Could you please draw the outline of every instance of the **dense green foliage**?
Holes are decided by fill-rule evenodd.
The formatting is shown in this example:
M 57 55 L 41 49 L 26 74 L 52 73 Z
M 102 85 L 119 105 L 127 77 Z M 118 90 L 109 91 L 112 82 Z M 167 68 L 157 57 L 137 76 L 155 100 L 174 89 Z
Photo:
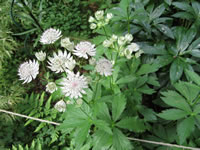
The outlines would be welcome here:
M 25 0 L 0 0 L 0 37 L 0 108 L 30 116 L 59 123 L 61 125 L 56 125 L 20 118 L 6 114 L 0 112 L 0 149 L 21 150 L 41 150 L 87 150 L 91 149 L 96 150 L 166 150 L 178 150 L 178 148 L 168 148 L 164 146 L 142 143 L 130 140 L 131 137 L 199 148 L 200 146 L 200 61 L 200 21 L 199 17 L 200 11 L 200 3 L 196 0 L 166 0 L 162 1 L 146 0 L 82 0 L 35 0 L 31 1 Z M 65 95 L 62 88 L 63 79 L 71 75 L 68 71 L 56 73 L 50 68 L 49 57 L 55 56 L 60 51 L 65 51 L 72 54 L 77 65 L 72 69 L 75 73 L 79 72 L 87 78 L 88 87 L 83 90 L 87 93 L 76 99 Z M 23 84 L 19 81 L 18 68 L 24 61 L 36 59 L 35 52 L 44 51 L 48 59 L 39 62 L 40 68 L 36 79 L 28 83 Z M 63 46 L 62 41 L 67 36 L 75 45 L 83 41 L 89 41 L 96 46 L 96 56 L 89 55 L 89 59 L 81 58 L 67 47 Z M 42 44 L 40 40 L 44 30 L 54 28 L 62 31 L 62 38 L 54 43 L 49 45 Z M 104 58 L 111 62 L 112 70 L 110 75 L 104 77 L 97 69 L 98 61 Z M 55 82 L 57 89 L 53 92 L 48 92 L 47 85 L 51 82 Z M 60 100 L 66 104 L 64 113 L 56 106 Z M 96 11 L 104 9 L 104 16 L 99 20 Z M 132 42 L 135 49 L 128 51 Z M 127 38 L 131 40 L 128 42 L 123 39 Z M 105 19 L 111 13 L 110 19 Z M 73 85 L 71 90 L 77 86 Z M 90 16 L 94 17 L 92 21 Z

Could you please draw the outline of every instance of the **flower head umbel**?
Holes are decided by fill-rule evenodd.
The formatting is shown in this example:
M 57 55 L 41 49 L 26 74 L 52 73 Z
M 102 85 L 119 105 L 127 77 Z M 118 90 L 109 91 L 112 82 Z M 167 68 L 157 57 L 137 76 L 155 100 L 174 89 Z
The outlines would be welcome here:
M 132 44 L 128 45 L 124 52 L 124 55 L 128 58 L 126 59 L 131 59 L 132 57 L 132 53 L 135 52 L 139 51 L 140 48 L 138 44 L 134 43 L 130 43 Z M 139 56 L 136 57 L 138 57 L 143 53 L 139 52 L 141 53 L 135 53 Z
M 44 61 L 46 58 L 46 53 L 41 51 L 40 52 L 36 52 L 35 55 L 38 61 Z
M 20 76 L 20 80 L 24 80 L 23 84 L 26 83 L 28 83 L 32 81 L 33 78 L 34 80 L 39 73 L 39 63 L 37 61 L 33 60 L 34 61 L 28 60 L 30 61 L 27 61 L 20 65 L 19 69 L 18 70 L 18 75 Z
M 112 19 L 113 15 L 112 13 L 108 13 L 105 15 L 103 10 L 100 10 L 95 12 L 95 17 L 90 16 L 88 22 L 89 20 L 90 26 L 90 28 L 93 29 L 99 28 L 103 27 L 108 24 L 111 19 Z
M 96 50 L 95 45 L 89 42 L 85 41 L 84 42 L 80 42 L 80 43 L 76 45 L 74 52 L 73 50 L 74 54 L 75 55 L 79 57 L 84 57 L 82 58 L 88 59 L 88 56 L 95 56 L 96 52 Z
M 74 42 L 71 42 L 69 38 L 66 37 L 66 38 L 61 39 L 61 47 L 63 47 L 70 51 L 74 50 Z
M 112 75 L 112 70 L 113 72 L 112 65 L 111 61 L 108 60 L 104 58 L 100 59 L 96 64 L 96 71 L 101 75 L 109 76 Z
M 59 50 L 57 55 L 55 52 L 53 55 L 53 57 L 49 57 L 48 60 L 49 58 L 48 64 L 51 65 L 47 67 L 49 68 L 53 71 L 57 73 L 62 72 L 64 72 L 66 70 L 73 70 L 73 67 L 74 69 L 76 63 L 74 59 L 73 58 L 70 53 L 67 53 L 67 51 L 61 52 L 63 51 Z
M 49 28 L 51 29 L 46 29 L 48 30 L 44 31 L 40 39 L 40 42 L 43 44 L 52 44 L 59 39 L 62 35 L 61 36 L 61 32 L 58 28 L 57 30 L 52 28 Z
M 63 78 L 63 79 L 61 83 L 61 87 L 62 91 L 63 92 L 65 96 L 71 96 L 69 97 L 74 98 L 76 99 L 83 96 L 81 95 L 87 93 L 83 90 L 86 88 L 88 88 L 88 85 L 86 77 L 85 77 L 78 72 L 77 74 L 76 74 L 72 72 L 68 71 L 68 75 L 67 78 Z
M 61 112 L 65 112 L 66 108 L 66 103 L 62 100 L 61 100 L 57 102 L 54 107 L 57 111 Z
M 52 93 L 57 90 L 57 87 L 55 83 L 53 82 L 49 82 L 46 86 L 46 91 L 50 93 Z

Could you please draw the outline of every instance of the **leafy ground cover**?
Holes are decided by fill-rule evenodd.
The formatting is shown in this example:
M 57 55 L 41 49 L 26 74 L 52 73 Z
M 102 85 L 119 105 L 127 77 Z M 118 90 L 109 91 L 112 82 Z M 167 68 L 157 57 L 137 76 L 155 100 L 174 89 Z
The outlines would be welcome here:
M 200 148 L 200 87 L 199 64 L 200 50 L 199 25 L 200 3 L 196 0 L 166 0 L 162 1 L 146 0 L 109 0 L 105 1 L 95 0 L 90 1 L 70 0 L 59 0 L 53 1 L 41 0 L 37 1 L 19 0 L 14 1 L 0 0 L 0 7 L 1 14 L 0 25 L 0 108 L 30 116 L 59 123 L 59 126 L 16 117 L 4 113 L 0 113 L 0 149 L 20 150 L 24 149 L 51 150 L 105 150 L 134 150 L 179 150 L 176 148 L 142 143 L 130 140 L 131 137 L 192 147 Z

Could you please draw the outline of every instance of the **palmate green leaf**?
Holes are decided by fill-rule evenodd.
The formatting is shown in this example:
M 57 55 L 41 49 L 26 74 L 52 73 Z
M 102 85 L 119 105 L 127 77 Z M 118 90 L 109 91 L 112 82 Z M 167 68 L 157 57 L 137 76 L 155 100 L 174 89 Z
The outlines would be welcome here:
M 94 107 L 94 111 L 95 111 L 97 117 L 102 120 L 106 121 L 107 123 L 111 123 L 111 121 L 112 121 L 110 116 L 109 111 L 107 104 L 103 102 L 98 102 L 100 103 L 95 103 Z M 107 97 L 112 100 L 113 97 L 111 96 L 112 97 Z M 101 100 L 102 99 L 98 100 L 101 101 Z
M 158 83 L 158 78 L 154 76 L 149 76 L 147 82 L 147 83 L 152 85 L 157 86 L 159 87 L 160 85 L 159 81 Z
M 200 85 L 200 76 L 196 73 L 192 71 L 188 70 L 185 70 L 186 75 L 191 79 L 191 81 L 195 82 L 197 85 Z
M 122 10 L 125 15 L 127 16 L 127 9 L 129 8 L 131 0 L 121 0 L 119 6 Z
M 102 130 L 108 133 L 108 134 L 112 134 L 112 132 L 111 128 L 110 128 L 108 123 L 102 120 L 94 120 L 93 122 L 95 126 L 101 130 Z
M 177 59 L 171 64 L 170 69 L 170 79 L 172 83 L 174 83 L 178 80 L 179 80 L 183 73 L 183 64 L 181 60 Z
M 147 85 L 145 85 L 141 87 L 136 90 L 142 93 L 150 95 L 156 92 L 155 91 L 153 88 L 149 88 L 149 86 Z
M 194 130 L 195 128 L 195 121 L 193 117 L 188 117 L 190 118 L 187 118 L 183 120 L 177 124 L 177 131 L 180 142 L 180 144 L 183 144 L 185 142 L 186 138 L 188 138 Z
M 165 110 L 158 114 L 158 116 L 164 119 L 169 120 L 178 120 L 187 116 L 188 115 L 190 115 L 188 113 L 182 110 L 178 109 L 168 109 L 166 110 Z
M 143 64 L 137 72 L 137 75 L 140 75 L 138 76 L 151 73 L 155 72 L 159 69 L 158 64 Z
M 146 128 L 144 124 L 144 121 L 139 119 L 137 118 L 139 117 L 127 117 L 129 118 L 125 118 L 119 121 L 116 125 L 116 126 L 120 128 L 127 129 L 134 132 L 144 132 Z
M 68 105 L 68 108 L 64 115 L 65 116 L 65 120 L 64 121 L 58 128 L 63 131 L 66 131 L 64 130 L 68 131 L 69 128 L 76 128 L 81 126 L 87 123 L 89 123 L 89 119 L 87 115 L 79 108 L 77 108 L 74 106 L 72 106 Z
M 184 110 L 188 112 L 191 112 L 192 111 L 189 105 L 185 99 L 185 98 L 181 96 L 181 95 L 174 91 L 168 91 L 166 92 L 162 92 L 162 95 L 165 96 L 160 98 L 164 101 L 164 102 L 170 106 L 178 108 Z
M 125 76 L 119 79 L 116 83 L 117 84 L 121 84 L 130 83 L 137 79 L 135 76 L 129 75 L 127 76 Z
M 194 110 L 193 111 L 195 115 L 198 115 L 200 112 L 200 104 L 198 104 L 194 106 Z
M 177 83 L 174 85 L 177 91 L 178 90 L 191 104 L 193 101 L 198 95 L 200 91 L 200 88 L 197 86 L 191 83 L 180 81 L 182 82 Z
M 132 146 L 129 140 L 128 139 L 119 129 L 115 128 L 113 130 L 113 148 L 116 150 L 124 150 L 124 149 L 128 150 L 132 150 L 133 147 Z
M 109 148 L 112 144 L 112 138 L 113 136 L 109 134 L 104 131 L 100 130 L 97 130 L 93 135 L 94 139 L 93 137 L 93 149 L 96 150 L 109 149 Z
M 92 125 L 88 122 L 86 122 L 80 126 L 79 125 L 75 132 L 75 141 L 76 149 L 80 149 L 87 138 L 88 133 L 89 135 L 89 130 L 91 126 Z
M 115 95 L 113 99 L 112 106 L 112 117 L 114 121 L 118 120 L 120 116 L 124 110 L 126 105 L 126 99 L 124 95 L 120 94 L 116 95 Z

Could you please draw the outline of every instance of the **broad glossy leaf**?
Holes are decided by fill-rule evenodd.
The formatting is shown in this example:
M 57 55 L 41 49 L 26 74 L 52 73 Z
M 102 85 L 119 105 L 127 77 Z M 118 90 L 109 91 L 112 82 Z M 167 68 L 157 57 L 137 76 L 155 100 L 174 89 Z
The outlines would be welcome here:
M 164 13 L 165 9 L 165 5 L 163 4 L 159 5 L 150 15 L 150 20 L 154 20 L 154 19 L 159 17 Z
M 157 24 L 156 26 L 162 33 L 171 38 L 174 39 L 174 37 L 173 33 L 169 27 L 165 25 L 161 24 Z
M 192 7 L 186 2 L 183 1 L 179 2 L 174 2 L 171 4 L 178 8 L 182 10 L 192 12 Z
M 180 79 L 181 75 L 182 77 L 183 71 L 183 66 L 182 62 L 178 59 L 179 60 L 175 60 L 170 67 L 170 79 L 172 82 L 173 83 Z

